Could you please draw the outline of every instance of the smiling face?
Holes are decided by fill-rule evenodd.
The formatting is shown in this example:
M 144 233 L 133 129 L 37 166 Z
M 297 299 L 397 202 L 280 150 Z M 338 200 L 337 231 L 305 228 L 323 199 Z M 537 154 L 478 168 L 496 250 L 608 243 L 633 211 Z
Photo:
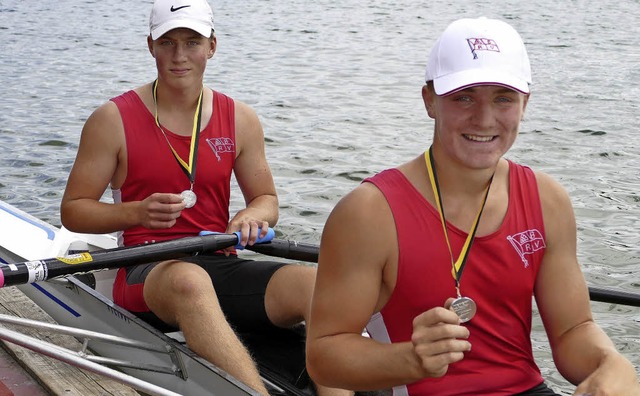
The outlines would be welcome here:
M 480 169 L 494 167 L 502 156 L 508 151 L 516 139 L 520 122 L 523 116 L 529 96 L 505 87 L 494 85 L 484 85 L 471 87 L 445 96 L 437 96 L 430 84 L 423 88 L 423 99 L 429 116 L 435 120 L 434 149 L 438 148 L 446 153 L 447 157 L 467 168 Z
M 148 37 L 148 44 L 150 52 L 155 59 L 159 77 L 164 82 L 170 84 L 201 84 L 207 62 L 214 54 L 216 46 L 215 36 L 205 37 L 192 30 L 184 28 L 172 29 L 155 41 Z

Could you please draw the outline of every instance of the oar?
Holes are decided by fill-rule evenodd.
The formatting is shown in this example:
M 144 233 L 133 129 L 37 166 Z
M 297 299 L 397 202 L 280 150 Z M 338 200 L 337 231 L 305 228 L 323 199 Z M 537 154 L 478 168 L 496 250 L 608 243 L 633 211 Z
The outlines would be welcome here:
M 276 239 L 274 239 L 269 242 L 256 244 L 244 248 L 266 255 L 294 260 L 317 263 L 319 254 L 319 246 L 314 244 L 302 243 L 296 241 Z
M 319 246 L 315 244 L 301 243 L 296 241 L 276 239 L 266 237 L 251 246 L 236 246 L 236 249 L 240 250 L 245 249 L 254 251 L 266 255 L 294 260 L 317 263 L 318 262 Z M 208 231 L 201 231 L 199 235 L 210 235 L 215 233 Z
M 236 245 L 239 241 L 239 233 L 232 234 L 213 234 L 189 237 L 155 243 L 78 253 L 69 256 L 30 261 L 19 263 L 7 264 L 0 266 L 0 287 L 37 282 L 60 276 L 109 268 L 118 268 L 156 261 L 163 261 L 188 256 L 197 253 L 212 252 Z M 274 231 L 270 228 L 265 238 L 258 238 L 257 243 L 273 240 Z
M 270 242 L 257 244 L 246 248 L 259 253 L 272 256 L 317 263 L 318 259 L 319 249 L 318 245 L 302 243 L 286 240 L 274 240 Z M 593 301 L 633 306 L 640 307 L 640 293 L 636 293 L 618 290 L 589 286 L 590 299 Z
M 603 288 L 590 286 L 589 289 L 590 299 L 594 301 L 633 306 L 640 307 L 640 294 L 631 292 Z
M 99 251 L 75 254 L 70 256 L 4 265 L 0 267 L 0 287 L 36 282 L 59 276 L 108 268 L 116 268 L 135 265 L 149 262 L 173 259 L 188 256 L 196 253 L 211 252 L 236 245 L 239 238 L 237 234 L 218 234 L 214 233 L 149 244 L 121 248 L 107 249 Z M 279 239 L 272 239 L 274 234 L 270 228 L 268 236 L 245 248 L 266 255 L 294 260 L 318 263 L 319 245 Z M 589 293 L 592 301 L 626 305 L 640 307 L 640 294 L 636 293 L 590 286 Z

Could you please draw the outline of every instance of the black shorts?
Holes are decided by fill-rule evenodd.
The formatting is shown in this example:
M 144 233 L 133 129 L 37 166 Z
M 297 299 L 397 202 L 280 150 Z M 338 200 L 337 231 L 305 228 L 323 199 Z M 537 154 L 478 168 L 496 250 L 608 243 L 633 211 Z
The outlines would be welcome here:
M 543 382 L 537 386 L 527 391 L 520 393 L 514 396 L 561 396 L 552 390 Z
M 275 326 L 268 319 L 265 308 L 265 294 L 268 283 L 275 272 L 287 264 L 280 262 L 247 260 L 234 255 L 227 257 L 223 254 L 211 254 L 191 256 L 180 260 L 199 265 L 208 273 L 211 279 L 223 312 L 229 322 L 236 331 L 272 330 Z M 127 268 L 126 275 L 126 284 L 131 285 L 143 283 L 149 273 L 158 263 L 158 262 Z M 156 327 L 164 331 L 178 330 L 164 323 L 153 312 L 135 312 L 136 315 Z

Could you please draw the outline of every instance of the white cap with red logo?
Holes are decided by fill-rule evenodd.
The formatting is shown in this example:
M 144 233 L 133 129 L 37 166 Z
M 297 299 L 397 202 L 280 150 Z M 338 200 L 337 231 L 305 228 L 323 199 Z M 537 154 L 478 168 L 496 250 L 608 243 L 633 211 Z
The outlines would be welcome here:
M 426 70 L 426 81 L 433 81 L 435 92 L 439 95 L 447 95 L 466 88 L 478 85 L 499 85 L 525 93 L 529 93 L 529 86 L 532 81 L 530 64 L 526 49 L 521 37 L 513 27 L 503 21 L 483 17 L 475 19 L 462 19 L 452 22 L 445 30 L 435 44 L 430 54 Z

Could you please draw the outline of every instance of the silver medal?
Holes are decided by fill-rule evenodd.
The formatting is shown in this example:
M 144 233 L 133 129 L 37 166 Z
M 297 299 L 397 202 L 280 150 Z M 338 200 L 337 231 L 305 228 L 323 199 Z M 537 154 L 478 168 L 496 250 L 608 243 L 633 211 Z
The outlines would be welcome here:
M 459 297 L 453 301 L 450 308 L 457 314 L 462 322 L 467 322 L 473 318 L 477 310 L 476 304 L 471 298 L 465 297 Z
M 190 208 L 194 206 L 197 200 L 196 194 L 191 190 L 185 190 L 180 194 L 183 199 L 183 201 L 185 204 L 185 208 Z

